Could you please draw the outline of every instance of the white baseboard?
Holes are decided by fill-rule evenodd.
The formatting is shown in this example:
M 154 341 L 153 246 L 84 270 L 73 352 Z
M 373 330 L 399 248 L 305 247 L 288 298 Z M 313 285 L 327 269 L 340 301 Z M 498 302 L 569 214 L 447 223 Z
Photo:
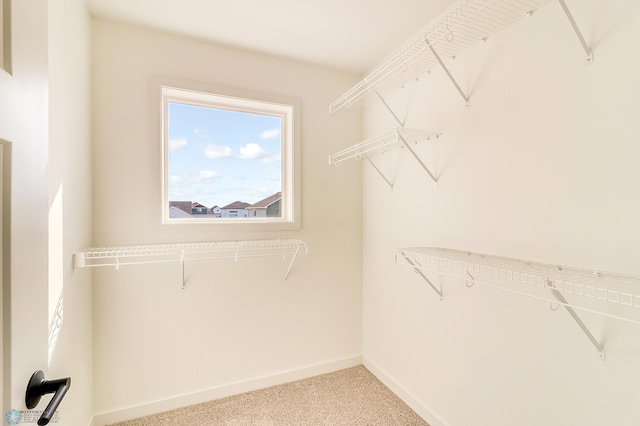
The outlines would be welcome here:
M 421 417 L 431 426 L 450 426 L 444 420 L 434 413 L 435 412 L 421 402 L 410 392 L 402 386 L 377 364 L 369 358 L 363 356 L 363 365 L 372 373 L 386 386 Z
M 187 406 L 277 385 L 357 366 L 362 364 L 362 356 L 358 355 L 350 357 L 306 366 L 297 369 L 279 372 L 270 375 L 242 381 L 235 382 L 206 389 L 187 394 L 178 395 L 168 398 L 120 409 L 96 414 L 90 426 L 103 426 Z

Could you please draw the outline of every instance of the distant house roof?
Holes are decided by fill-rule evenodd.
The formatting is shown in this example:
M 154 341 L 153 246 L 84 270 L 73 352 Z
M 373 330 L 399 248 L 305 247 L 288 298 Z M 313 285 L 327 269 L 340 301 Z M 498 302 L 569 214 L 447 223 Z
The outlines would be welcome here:
M 171 201 L 169 202 L 170 208 L 174 207 L 179 209 L 189 214 L 192 212 L 192 202 L 190 201 Z
M 169 207 L 169 217 L 172 218 L 191 218 L 192 216 L 191 214 L 186 212 L 180 208 L 174 205 Z
M 207 207 L 197 202 L 193 202 L 191 207 L 194 208 L 207 208 Z
M 247 207 L 247 209 L 251 209 L 266 208 L 280 200 L 281 200 L 282 196 L 282 192 L 278 192 L 274 194 Z
M 234 202 L 229 204 L 221 208 L 224 209 L 244 209 L 252 204 L 240 201 L 236 201 Z

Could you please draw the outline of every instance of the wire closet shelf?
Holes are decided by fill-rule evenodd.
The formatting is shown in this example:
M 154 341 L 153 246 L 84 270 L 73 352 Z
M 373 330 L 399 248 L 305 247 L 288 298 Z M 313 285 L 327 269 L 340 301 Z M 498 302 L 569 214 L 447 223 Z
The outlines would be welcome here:
M 123 265 L 172 262 L 183 262 L 189 260 L 229 259 L 236 259 L 251 257 L 279 256 L 284 257 L 291 256 L 295 257 L 300 253 L 308 254 L 307 244 L 303 241 L 291 239 L 278 239 L 276 240 L 258 240 L 207 242 L 156 244 L 112 247 L 92 248 L 74 255 L 74 263 L 77 268 L 110 266 L 118 268 Z
M 416 143 L 420 141 L 427 141 L 433 138 L 438 138 L 440 133 L 398 127 L 379 135 L 344 149 L 330 155 L 328 161 L 330 165 L 337 165 L 343 162 L 351 159 L 360 160 L 367 154 L 376 151 L 386 151 L 392 145 L 397 143 L 402 140 Z
M 396 263 L 413 268 L 417 272 L 429 272 L 462 280 L 469 284 L 478 284 L 546 301 L 556 306 L 560 305 L 602 315 L 640 325 L 640 277 L 560 266 L 457 250 L 430 247 L 400 248 L 395 252 Z M 534 287 L 550 291 L 554 298 L 546 297 L 544 291 L 540 293 L 528 291 Z M 501 282 L 522 284 L 517 286 L 497 284 L 501 281 Z M 564 295 L 572 299 L 570 303 Z
M 453 6 L 436 22 L 419 35 L 407 43 L 394 54 L 328 106 L 331 113 L 344 107 L 348 108 L 369 94 L 399 87 L 424 75 L 441 64 L 440 57 L 454 58 L 477 43 L 500 31 L 521 18 L 530 14 L 551 0 L 460 0 Z

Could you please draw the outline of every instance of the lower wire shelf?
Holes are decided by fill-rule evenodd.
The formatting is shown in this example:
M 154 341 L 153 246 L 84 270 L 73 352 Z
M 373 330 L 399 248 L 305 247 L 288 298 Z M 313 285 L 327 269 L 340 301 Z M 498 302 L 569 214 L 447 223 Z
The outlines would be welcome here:
M 640 277 L 636 276 L 574 268 L 464 251 L 431 247 L 399 248 L 395 254 L 395 262 L 411 268 L 429 284 L 442 300 L 443 296 L 443 289 L 432 282 L 424 273 L 432 273 L 461 280 L 469 287 L 477 284 L 548 302 L 551 309 L 556 310 L 562 305 L 600 353 L 600 359 L 605 359 L 604 349 L 577 314 L 575 309 L 640 325 Z
M 75 268 L 100 267 L 110 266 L 118 269 L 124 265 L 176 262 L 182 262 L 190 260 L 229 259 L 238 260 L 242 258 L 256 257 L 279 256 L 285 258 L 290 256 L 292 259 L 285 276 L 287 278 L 298 254 L 302 253 L 308 254 L 308 247 L 305 242 L 293 239 L 276 239 L 274 240 L 257 240 L 202 242 L 137 245 L 93 248 L 74 254 L 74 264 Z

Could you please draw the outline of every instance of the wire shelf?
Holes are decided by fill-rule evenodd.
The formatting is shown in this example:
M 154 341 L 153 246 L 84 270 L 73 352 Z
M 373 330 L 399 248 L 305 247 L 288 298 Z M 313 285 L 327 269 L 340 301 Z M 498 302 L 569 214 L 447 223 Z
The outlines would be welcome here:
M 407 142 L 412 142 L 416 143 L 422 141 L 427 141 L 433 138 L 438 138 L 440 133 L 397 127 L 382 134 L 359 143 L 330 155 L 328 161 L 330 165 L 336 165 L 350 159 L 360 160 L 368 153 L 379 150 L 384 151 L 388 149 L 390 145 L 397 143 L 403 139 Z
M 425 247 L 400 249 L 396 251 L 396 262 L 413 268 L 417 271 L 427 271 L 464 280 L 470 282 L 488 286 L 574 308 L 634 323 L 640 324 L 640 311 L 634 310 L 640 307 L 640 277 L 539 263 L 523 260 L 441 248 Z M 576 302 L 567 302 L 564 296 L 549 298 L 519 290 L 515 287 L 501 287 L 493 284 L 493 278 L 549 290 L 554 294 L 563 294 L 596 301 L 586 306 Z M 621 306 L 627 309 L 626 314 L 613 313 L 600 304 Z
M 236 259 L 250 257 L 281 256 L 295 256 L 301 252 L 308 253 L 307 244 L 303 241 L 291 239 L 278 239 L 276 240 L 259 240 L 237 241 L 205 242 L 162 244 L 136 245 L 128 246 L 93 248 L 74 254 L 74 263 L 76 268 L 111 266 L 118 268 L 123 265 L 172 262 L 183 262 L 187 260 L 226 259 Z
M 394 54 L 331 104 L 328 109 L 332 113 L 344 107 L 347 108 L 374 91 L 383 91 L 401 86 L 426 74 L 440 64 L 433 52 L 437 52 L 440 57 L 455 57 L 474 45 L 503 29 L 523 17 L 530 14 L 551 0 L 460 0 L 436 22 L 419 35 L 403 46 Z

